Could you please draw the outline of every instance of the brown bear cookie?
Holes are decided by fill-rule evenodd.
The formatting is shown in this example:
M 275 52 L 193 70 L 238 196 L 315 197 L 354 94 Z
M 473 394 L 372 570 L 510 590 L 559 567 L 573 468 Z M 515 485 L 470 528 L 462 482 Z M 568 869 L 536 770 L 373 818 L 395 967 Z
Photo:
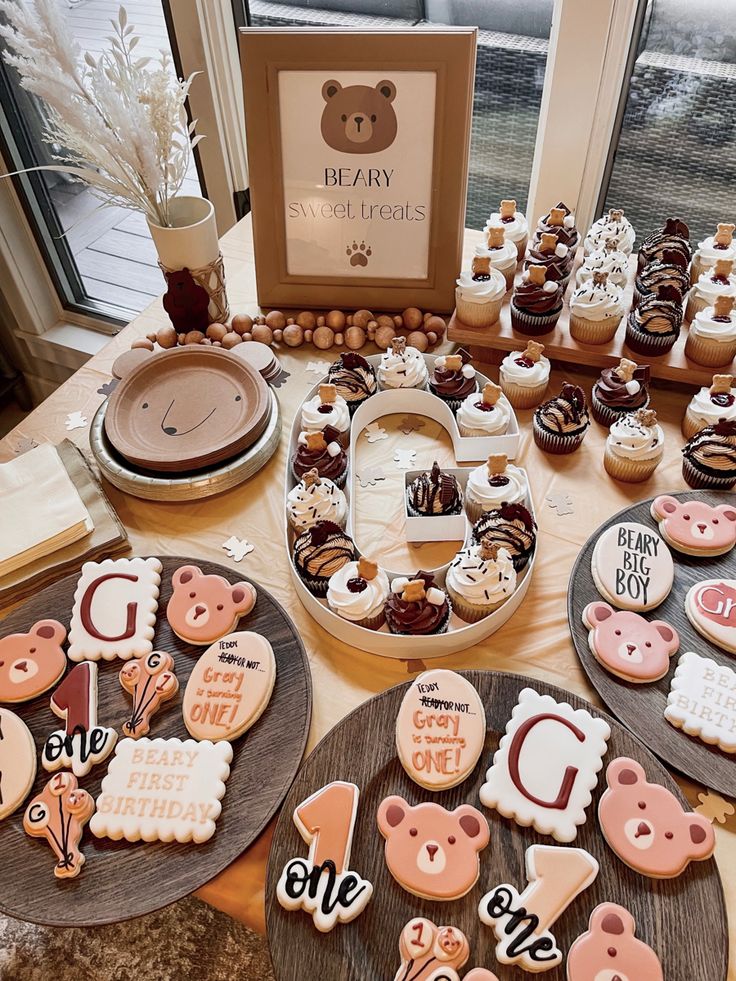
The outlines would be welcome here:
M 32 699 L 46 691 L 57 683 L 65 671 L 67 660 L 61 645 L 66 640 L 66 630 L 61 623 L 54 620 L 42 620 L 35 623 L 27 633 L 15 633 L 0 639 L 0 702 L 19 703 Z
M 195 645 L 209 645 L 235 630 L 241 617 L 250 612 L 255 605 L 256 597 L 255 587 L 247 582 L 239 582 L 233 585 L 220 575 L 205 575 L 198 566 L 188 565 L 177 569 L 172 578 L 173 593 L 167 607 L 166 615 L 172 630 L 183 640 Z
M 324 140 L 331 148 L 342 152 L 367 154 L 385 150 L 394 142 L 397 132 L 397 118 L 392 104 L 397 94 L 396 86 L 392 81 L 382 80 L 374 87 L 363 85 L 350 85 L 343 88 L 339 81 L 332 79 L 322 85 L 322 95 L 326 102 L 321 119 L 321 132 Z

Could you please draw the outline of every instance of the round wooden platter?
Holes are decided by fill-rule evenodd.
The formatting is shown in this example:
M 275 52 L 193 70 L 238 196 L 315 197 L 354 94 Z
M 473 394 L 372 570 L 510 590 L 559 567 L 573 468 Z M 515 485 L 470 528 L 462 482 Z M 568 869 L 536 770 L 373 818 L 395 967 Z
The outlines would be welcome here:
M 412 783 L 398 759 L 395 744 L 395 719 L 409 683 L 396 686 L 366 702 L 334 728 L 307 759 L 285 800 L 273 840 L 267 874 L 267 931 L 277 981 L 301 981 L 306 975 L 326 981 L 393 979 L 400 965 L 399 936 L 405 924 L 414 916 L 425 916 L 438 925 L 453 925 L 466 932 L 472 953 L 466 969 L 477 965 L 494 972 L 501 981 L 519 981 L 531 975 L 496 962 L 494 932 L 480 922 L 476 908 L 484 893 L 504 881 L 525 889 L 524 855 L 532 843 L 555 844 L 553 839 L 522 827 L 479 804 L 479 790 L 521 690 L 528 686 L 607 720 L 612 731 L 603 768 L 618 755 L 640 760 L 650 780 L 663 784 L 685 803 L 681 793 L 660 763 L 622 725 L 577 696 L 555 687 L 517 675 L 486 671 L 462 671 L 479 691 L 487 713 L 487 735 L 482 756 L 471 776 L 455 789 L 433 794 Z M 606 782 L 602 772 L 584 823 L 572 845 L 586 849 L 601 863 L 598 878 L 568 909 L 552 928 L 563 954 L 587 927 L 589 913 L 600 902 L 611 901 L 628 908 L 637 922 L 637 936 L 658 952 L 666 978 L 693 981 L 725 981 L 728 956 L 727 923 L 723 892 L 715 860 L 693 862 L 679 878 L 667 880 L 647 879 L 627 867 L 611 852 L 600 830 L 595 813 Z M 450 810 L 465 802 L 480 808 L 489 820 L 491 842 L 481 854 L 479 883 L 463 898 L 452 902 L 431 902 L 414 897 L 400 887 L 386 868 L 383 841 L 375 817 L 380 802 L 391 793 L 403 796 L 410 804 L 433 799 Z M 286 912 L 275 897 L 276 884 L 286 863 L 295 856 L 306 856 L 308 848 L 293 823 L 292 813 L 301 801 L 326 784 L 337 779 L 354 782 L 361 791 L 349 867 L 374 884 L 373 897 L 362 914 L 349 924 L 338 924 L 329 934 L 320 934 L 304 911 Z M 564 981 L 565 963 L 539 976 L 551 981 Z M 707 944 L 696 924 L 708 923 Z
M 276 681 L 270 704 L 251 730 L 233 743 L 234 758 L 214 836 L 204 844 L 134 843 L 95 837 L 86 829 L 80 845 L 87 861 L 78 878 L 61 881 L 53 875 L 55 857 L 45 841 L 26 837 L 22 825 L 24 806 L 0 823 L 0 867 L 3 871 L 0 912 L 48 926 L 89 926 L 121 921 L 157 910 L 200 888 L 248 848 L 271 820 L 297 773 L 306 743 L 311 715 L 311 679 L 306 655 L 297 631 L 281 606 L 260 587 L 255 608 L 237 628 L 262 633 L 273 646 L 277 667 Z M 191 558 L 160 556 L 163 569 L 154 647 L 173 654 L 181 691 L 153 717 L 149 736 L 190 738 L 181 715 L 182 696 L 193 665 L 206 648 L 183 643 L 171 630 L 165 616 L 174 570 L 186 564 L 196 564 L 204 573 L 222 575 L 233 583 L 247 578 L 220 565 Z M 56 583 L 17 609 L 0 624 L 0 635 L 27 630 L 37 619 L 52 617 L 69 626 L 77 574 Z M 98 717 L 100 724 L 112 726 L 119 732 L 133 704 L 117 680 L 123 661 L 99 662 Z M 48 733 L 59 727 L 59 719 L 50 711 L 48 692 L 29 703 L 7 706 L 25 720 L 33 734 L 39 756 Z M 79 783 L 97 799 L 108 761 L 96 765 Z M 29 800 L 51 777 L 40 766 Z
M 687 651 L 693 651 L 735 670 L 736 660 L 697 632 L 686 616 L 684 604 L 689 587 L 702 580 L 722 576 L 733 579 L 736 574 L 736 551 L 717 557 L 692 557 L 670 549 L 675 563 L 674 586 L 664 602 L 644 615 L 648 620 L 661 619 L 671 624 L 680 633 L 681 647 L 671 659 L 669 671 L 665 677 L 651 684 L 636 684 L 624 681 L 606 671 L 595 658 L 588 645 L 589 629 L 581 622 L 582 611 L 588 603 L 602 599 L 594 583 L 591 571 L 591 559 L 597 538 L 611 525 L 624 521 L 637 522 L 658 531 L 658 525 L 650 513 L 651 498 L 623 510 L 610 518 L 591 536 L 580 552 L 571 574 L 568 595 L 568 615 L 574 646 L 589 679 L 610 711 L 659 757 L 684 775 L 726 796 L 736 797 L 736 758 L 672 726 L 664 717 L 670 685 L 679 657 Z M 691 490 L 670 495 L 682 501 L 701 500 L 711 504 L 733 503 L 733 493 Z

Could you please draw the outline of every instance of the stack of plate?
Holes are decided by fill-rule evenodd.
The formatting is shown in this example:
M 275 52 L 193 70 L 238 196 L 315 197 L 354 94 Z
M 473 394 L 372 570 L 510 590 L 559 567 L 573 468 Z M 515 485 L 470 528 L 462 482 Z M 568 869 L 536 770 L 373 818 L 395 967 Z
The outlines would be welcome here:
M 274 380 L 281 374 L 282 368 L 280 361 L 269 346 L 260 342 L 250 341 L 239 344 L 231 350 L 232 354 L 236 355 L 260 373 L 264 380 L 268 383 Z

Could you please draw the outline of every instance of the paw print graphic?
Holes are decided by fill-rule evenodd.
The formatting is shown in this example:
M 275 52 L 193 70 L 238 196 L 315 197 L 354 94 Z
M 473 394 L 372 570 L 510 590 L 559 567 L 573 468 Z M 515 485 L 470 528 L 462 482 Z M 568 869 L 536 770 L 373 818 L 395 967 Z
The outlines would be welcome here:
M 346 248 L 346 254 L 349 259 L 350 265 L 355 267 L 359 266 L 363 267 L 367 266 L 369 259 L 372 254 L 372 249 L 363 240 L 359 245 L 355 240 L 352 245 Z

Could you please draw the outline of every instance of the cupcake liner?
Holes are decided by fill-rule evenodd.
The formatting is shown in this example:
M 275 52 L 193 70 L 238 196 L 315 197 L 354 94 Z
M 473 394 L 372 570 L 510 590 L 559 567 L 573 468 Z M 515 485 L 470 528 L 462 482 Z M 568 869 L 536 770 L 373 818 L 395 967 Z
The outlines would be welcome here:
M 582 444 L 586 430 L 577 433 L 567 434 L 559 434 L 550 432 L 540 426 L 535 416 L 533 420 L 533 433 L 535 442 L 539 449 L 545 452 L 558 455 L 572 453 Z
M 703 310 L 709 305 L 707 300 L 697 296 L 695 290 L 692 288 L 688 294 L 684 316 L 684 320 L 689 323 L 693 321 L 697 313 Z
M 628 460 L 618 456 L 606 446 L 604 457 L 604 466 L 607 472 L 612 478 L 623 482 L 634 483 L 645 481 L 654 473 L 661 460 L 661 456 L 645 460 Z
M 410 389 L 424 391 L 428 390 L 428 382 L 426 377 L 421 383 L 413 386 L 392 386 L 386 385 L 379 380 L 379 391 L 394 391 L 406 389 Z
M 618 419 L 627 414 L 636 411 L 640 408 L 647 408 L 650 403 L 650 398 L 648 394 L 646 400 L 642 406 L 638 406 L 634 409 L 619 407 L 609 406 L 599 400 L 594 387 L 591 393 L 591 399 L 590 403 L 591 413 L 597 422 L 608 428 Z
M 359 399 L 354 399 L 347 402 L 351 419 L 359 407 L 365 403 L 371 396 L 371 395 L 376 393 L 369 393 Z
M 691 283 L 695 284 L 700 276 L 706 270 L 702 263 L 699 256 L 695 253 L 692 258 L 689 269 L 689 274 Z
M 330 477 L 335 485 L 340 489 L 344 489 L 347 478 L 347 464 L 343 473 L 338 477 Z M 297 482 L 301 482 L 303 475 L 299 474 L 292 464 L 292 473 Z
M 688 440 L 710 424 L 699 418 L 689 406 L 682 421 L 681 427 L 684 437 Z
M 678 334 L 668 334 L 662 335 L 646 334 L 633 328 L 630 320 L 627 320 L 626 333 L 626 344 L 632 352 L 648 356 L 661 356 L 670 351 L 676 342 Z
M 612 340 L 621 322 L 622 315 L 613 315 L 598 321 L 589 320 L 571 312 L 569 320 L 570 333 L 573 338 L 582 343 L 594 344 L 603 344 Z
M 500 608 L 509 597 L 505 597 L 501 602 L 483 605 L 470 604 L 454 589 L 448 584 L 446 584 L 446 590 L 452 601 L 454 611 L 458 617 L 467 623 L 474 623 L 483 619 L 491 613 Z
M 511 320 L 513 329 L 527 336 L 540 336 L 551 332 L 555 327 L 559 318 L 562 308 L 547 314 L 534 314 L 518 310 L 512 298 L 511 307 Z
M 548 387 L 548 380 L 535 386 L 523 386 L 504 380 L 503 371 L 500 372 L 500 386 L 511 405 L 515 408 L 520 409 L 526 409 L 536 407 L 543 399 Z
M 516 245 L 518 261 L 521 261 L 525 256 L 528 244 L 528 234 L 525 234 L 523 237 L 514 243 Z
M 507 292 L 513 288 L 516 274 L 517 267 L 516 264 L 505 270 L 497 270 L 501 271 L 506 283 Z
M 467 326 L 476 328 L 489 327 L 498 322 L 503 301 L 503 297 L 493 300 L 488 300 L 481 303 L 471 303 L 462 299 L 456 292 L 456 313 L 459 320 Z
M 310 577 L 304 574 L 296 567 L 301 580 L 310 592 L 315 596 L 321 598 L 325 598 L 327 594 L 329 581 L 329 577 Z
M 736 483 L 736 473 L 722 477 L 716 477 L 701 470 L 696 468 L 688 458 L 683 458 L 682 472 L 685 480 L 690 487 L 694 489 L 731 489 Z
M 688 334 L 684 350 L 685 356 L 700 365 L 710 367 L 721 367 L 729 365 L 736 355 L 736 341 L 724 343 L 713 339 L 700 337 L 695 334 L 691 330 Z

